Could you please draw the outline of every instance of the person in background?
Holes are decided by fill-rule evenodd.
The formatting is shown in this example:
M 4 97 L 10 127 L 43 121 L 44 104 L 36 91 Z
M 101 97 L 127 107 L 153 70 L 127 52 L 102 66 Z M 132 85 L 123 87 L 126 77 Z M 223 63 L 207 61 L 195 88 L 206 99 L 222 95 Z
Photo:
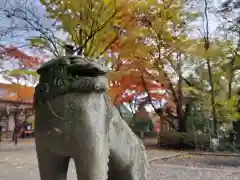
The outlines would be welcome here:
M 3 127 L 1 123 L 0 124 L 0 143 L 2 140 L 2 133 Z
M 15 145 L 17 145 L 18 141 L 18 129 L 19 129 L 17 125 L 14 126 L 14 127 L 12 140 L 14 141 Z

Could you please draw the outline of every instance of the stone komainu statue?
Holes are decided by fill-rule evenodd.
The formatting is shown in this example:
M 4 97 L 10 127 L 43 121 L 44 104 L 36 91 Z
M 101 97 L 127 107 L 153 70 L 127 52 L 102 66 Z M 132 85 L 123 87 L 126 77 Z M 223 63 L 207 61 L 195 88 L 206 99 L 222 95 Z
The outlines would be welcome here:
M 35 133 L 36 147 L 41 180 L 66 180 L 68 167 L 70 157 L 74 160 L 76 166 L 77 176 L 79 180 L 148 180 L 148 166 L 145 149 L 141 141 L 135 135 L 121 117 L 115 107 L 111 103 L 106 93 L 108 86 L 108 80 L 106 77 L 107 70 L 101 65 L 87 59 L 75 56 L 68 56 L 55 59 L 50 61 L 37 70 L 40 76 L 40 80 L 35 90 L 34 100 L 36 123 Z

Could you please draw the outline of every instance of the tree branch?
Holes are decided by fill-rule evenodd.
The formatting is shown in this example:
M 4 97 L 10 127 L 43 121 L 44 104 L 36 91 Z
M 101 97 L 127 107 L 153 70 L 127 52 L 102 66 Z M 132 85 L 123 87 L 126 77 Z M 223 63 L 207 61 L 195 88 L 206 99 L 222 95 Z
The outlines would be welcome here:
M 86 46 L 89 41 L 100 31 L 105 27 L 106 27 L 107 24 L 114 18 L 117 13 L 117 11 L 115 11 L 101 26 L 94 31 L 93 31 L 91 35 L 89 35 L 83 44 L 82 46 L 77 49 L 79 55 L 81 55 L 83 52 L 83 50 Z

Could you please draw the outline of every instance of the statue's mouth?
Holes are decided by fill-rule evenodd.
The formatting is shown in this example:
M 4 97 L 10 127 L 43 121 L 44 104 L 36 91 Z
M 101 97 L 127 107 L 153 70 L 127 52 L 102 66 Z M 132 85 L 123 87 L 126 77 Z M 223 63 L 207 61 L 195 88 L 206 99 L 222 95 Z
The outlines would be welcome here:
M 70 60 L 68 65 L 68 71 L 70 75 L 74 77 L 79 76 L 91 77 L 95 77 L 99 76 L 104 75 L 106 74 L 108 70 L 104 67 L 97 63 L 93 61 L 86 61 L 86 59 L 82 59 L 78 57 L 69 57 Z
M 72 66 L 68 68 L 68 70 L 69 74 L 73 77 L 85 76 L 86 77 L 95 77 L 103 75 L 107 74 L 106 73 L 105 71 L 101 71 L 101 70 L 95 67 L 89 66 L 78 66 L 74 65 L 76 66 Z

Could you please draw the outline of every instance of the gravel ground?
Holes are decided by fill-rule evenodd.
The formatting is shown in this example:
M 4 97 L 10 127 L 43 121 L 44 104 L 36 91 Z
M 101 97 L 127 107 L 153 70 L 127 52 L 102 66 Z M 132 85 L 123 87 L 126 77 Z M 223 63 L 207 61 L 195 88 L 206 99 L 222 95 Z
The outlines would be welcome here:
M 164 150 L 152 149 L 147 149 L 148 158 L 149 160 L 153 159 L 157 157 L 166 157 L 175 155 L 180 154 L 184 154 L 184 152 L 176 151 L 168 151 Z
M 225 171 L 218 169 L 207 169 L 193 168 L 187 167 L 185 168 L 181 166 L 174 166 L 168 165 L 170 166 L 157 164 L 152 164 L 152 176 L 151 180 L 240 180 L 240 169 L 238 172 L 232 171 Z
M 232 156 L 223 156 L 203 155 L 194 155 L 186 154 L 188 155 L 184 155 L 167 159 L 165 160 L 159 160 L 154 162 L 154 163 L 159 164 L 167 164 L 174 165 L 187 166 L 205 168 L 210 168 L 225 169 L 237 171 L 239 170 L 240 172 L 240 157 Z
M 215 161 L 221 164 L 227 164 L 226 166 L 222 167 L 218 165 L 213 165 L 209 166 L 210 158 L 201 158 L 191 157 L 186 156 L 184 157 L 173 158 L 166 161 L 153 161 L 151 164 L 151 180 L 240 180 L 240 169 L 235 158 L 227 159 L 222 159 Z M 4 146 L 6 151 L 2 150 L 5 149 L 0 145 L 0 152 L 0 180 L 40 180 L 39 175 L 37 161 L 34 146 L 32 143 L 22 144 L 21 143 L 16 147 L 11 144 L 10 143 L 6 149 L 6 145 Z M 148 149 L 148 153 L 149 159 L 159 156 L 167 156 L 174 155 L 177 153 L 173 151 L 167 151 L 152 149 Z M 77 180 L 75 170 L 74 163 L 71 161 L 70 166 L 68 173 L 68 180 Z M 12 149 L 12 150 L 7 152 L 7 149 Z

